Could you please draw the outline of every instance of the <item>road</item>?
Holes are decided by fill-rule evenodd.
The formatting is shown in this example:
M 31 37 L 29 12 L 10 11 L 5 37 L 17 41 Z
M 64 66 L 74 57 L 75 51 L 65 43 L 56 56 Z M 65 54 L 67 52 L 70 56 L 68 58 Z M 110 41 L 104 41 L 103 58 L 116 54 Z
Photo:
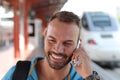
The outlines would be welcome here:
M 114 78 L 111 80 L 120 80 L 120 68 L 116 68 L 112 70 L 110 69 L 105 69 L 105 71 L 106 71 Z
M 92 63 L 93 69 L 94 70 L 96 70 L 104 80 L 120 80 L 120 67 L 117 67 L 113 69 L 108 68 L 104 68 L 100 66 L 95 63 Z

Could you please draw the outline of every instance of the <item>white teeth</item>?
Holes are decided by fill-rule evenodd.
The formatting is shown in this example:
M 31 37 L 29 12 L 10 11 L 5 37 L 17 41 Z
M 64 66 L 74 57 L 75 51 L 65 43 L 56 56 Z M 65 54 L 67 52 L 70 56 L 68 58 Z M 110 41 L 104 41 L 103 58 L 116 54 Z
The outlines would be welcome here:
M 62 59 L 62 56 L 59 56 L 52 54 L 52 58 L 53 57 L 57 59 Z

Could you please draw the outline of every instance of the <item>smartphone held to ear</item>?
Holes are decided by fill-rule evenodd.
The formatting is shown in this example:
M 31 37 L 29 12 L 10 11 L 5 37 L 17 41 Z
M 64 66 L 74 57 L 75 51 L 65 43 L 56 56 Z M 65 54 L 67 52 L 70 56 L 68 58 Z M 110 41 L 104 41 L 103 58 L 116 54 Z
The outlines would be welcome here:
M 74 66 L 79 66 L 81 63 L 82 62 L 79 56 L 78 55 L 77 59 L 74 59 L 73 62 Z M 80 40 L 79 39 L 77 46 L 77 50 L 80 46 Z M 77 61 L 76 62 L 76 60 L 77 60 Z
M 81 44 L 80 39 L 77 44 L 77 50 L 80 46 L 80 42 Z

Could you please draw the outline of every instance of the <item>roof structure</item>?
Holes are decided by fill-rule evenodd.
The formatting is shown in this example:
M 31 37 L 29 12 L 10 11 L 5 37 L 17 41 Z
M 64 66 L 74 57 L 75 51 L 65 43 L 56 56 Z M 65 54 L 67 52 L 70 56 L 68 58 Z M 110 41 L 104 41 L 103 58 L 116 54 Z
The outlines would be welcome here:
M 47 23 L 46 23 L 49 17 L 54 13 L 60 10 L 67 1 L 68 0 L 0 0 L 0 4 L 6 8 L 7 10 L 15 8 L 20 8 L 20 10 L 23 9 L 24 4 L 27 5 L 29 12 L 28 11 L 29 16 L 36 18 L 41 18 L 43 20 L 43 24 L 45 27 Z

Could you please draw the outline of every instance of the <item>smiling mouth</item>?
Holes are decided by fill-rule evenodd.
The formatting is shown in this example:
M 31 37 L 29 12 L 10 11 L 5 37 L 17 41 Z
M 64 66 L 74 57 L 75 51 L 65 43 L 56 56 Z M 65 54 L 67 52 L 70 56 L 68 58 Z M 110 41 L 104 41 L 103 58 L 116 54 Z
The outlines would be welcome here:
M 50 55 L 51 60 L 55 62 L 64 62 L 65 61 L 65 57 L 61 55 L 57 55 L 53 53 Z

